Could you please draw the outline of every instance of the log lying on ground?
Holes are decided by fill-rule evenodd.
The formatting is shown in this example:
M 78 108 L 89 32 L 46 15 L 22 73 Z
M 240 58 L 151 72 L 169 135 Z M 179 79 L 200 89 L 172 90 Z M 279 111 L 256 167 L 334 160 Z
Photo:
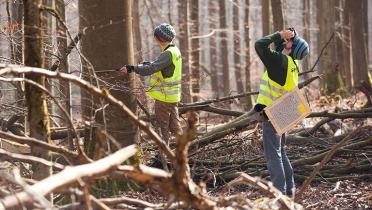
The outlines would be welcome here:
M 233 99 L 238 98 L 244 97 L 252 95 L 257 95 L 258 93 L 258 91 L 254 91 L 256 92 L 248 92 L 236 95 L 219 98 L 194 103 L 184 104 L 180 103 L 178 107 L 182 110 L 183 113 L 187 112 L 189 110 L 196 110 L 206 106 L 207 105 L 214 103 L 222 102 L 225 101 Z M 300 89 L 306 86 L 312 82 L 320 78 L 320 76 L 315 76 L 305 81 L 298 84 L 298 86 Z
M 359 134 L 362 130 L 372 131 L 372 126 L 367 126 L 369 127 L 360 127 L 358 128 L 347 136 L 340 142 L 332 147 L 324 156 L 323 158 L 320 162 L 314 169 L 308 178 L 303 184 L 296 196 L 296 200 L 300 201 L 304 192 L 305 192 L 308 187 L 317 174 L 325 164 L 331 160 L 333 156 L 334 155 L 339 151 L 342 146 L 343 146 L 351 139 L 356 135 L 360 135 Z
M 255 113 L 256 113 L 253 109 L 243 114 L 229 122 L 223 125 L 218 127 L 196 139 L 192 142 L 190 146 L 192 147 L 197 146 L 201 146 L 212 142 L 217 139 L 221 138 L 238 130 L 250 126 L 248 125 L 253 125 L 258 122 L 255 118 Z M 315 76 L 304 82 L 299 84 L 298 87 L 301 88 L 320 78 L 319 76 Z M 190 104 L 188 107 L 192 107 Z
M 233 141 L 229 140 L 227 143 L 226 140 L 214 144 L 209 147 L 204 147 L 199 149 L 197 155 L 192 155 L 192 162 L 196 179 L 213 176 L 215 180 L 219 181 L 222 183 L 238 177 L 240 172 L 242 171 L 248 174 L 263 177 L 268 176 L 268 173 L 263 155 L 260 153 L 248 159 L 243 158 L 246 152 L 250 152 L 242 149 L 241 153 L 232 154 L 225 151 L 231 151 L 226 147 Z M 334 157 L 338 157 L 336 162 L 338 165 L 334 167 L 326 167 L 319 172 L 326 178 L 331 177 L 337 177 L 346 173 L 361 173 L 360 177 L 372 170 L 372 166 L 368 160 L 372 160 L 372 154 L 369 150 L 368 146 L 372 146 L 372 131 L 367 129 L 355 138 L 349 140 L 348 143 L 335 152 Z M 306 143 L 308 147 L 313 148 L 321 143 L 321 146 L 325 149 L 312 151 L 299 155 L 289 153 L 292 164 L 295 170 L 295 176 L 301 176 L 308 175 L 313 169 L 315 164 L 322 160 L 329 151 L 333 145 L 339 142 L 346 137 L 349 133 L 335 137 L 331 137 L 326 140 L 321 140 L 314 137 L 301 137 L 301 143 L 292 145 L 294 147 L 296 145 L 303 145 Z M 248 141 L 236 140 L 236 144 L 235 148 L 252 148 L 253 146 Z M 218 149 L 222 154 L 226 154 L 227 157 L 219 156 L 209 155 L 218 145 L 222 146 Z M 365 161 L 351 162 L 350 158 L 356 156 Z M 296 141 L 299 137 L 295 137 L 292 141 Z M 204 154 L 208 154 L 206 158 Z M 212 184 L 210 180 L 208 183 Z
M 88 164 L 71 167 L 67 167 L 59 173 L 51 176 L 31 186 L 30 189 L 35 193 L 45 196 L 48 194 L 67 187 L 81 180 L 90 179 L 108 174 L 124 161 L 135 154 L 137 150 L 135 146 L 131 145 L 118 151 L 111 155 L 97 161 Z M 13 195 L 10 195 L 2 199 L 0 203 L 0 209 L 6 209 L 17 208 L 23 205 L 28 204 L 33 202 L 32 196 L 26 192 L 22 191 Z

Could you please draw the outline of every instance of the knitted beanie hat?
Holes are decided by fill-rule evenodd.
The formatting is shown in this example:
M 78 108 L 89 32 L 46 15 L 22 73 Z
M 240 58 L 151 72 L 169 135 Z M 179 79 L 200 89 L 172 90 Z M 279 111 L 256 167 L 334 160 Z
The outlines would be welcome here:
M 291 53 L 294 59 L 298 60 L 302 60 L 309 52 L 309 46 L 307 42 L 302 38 L 298 36 L 296 36 L 293 41 L 292 47 L 292 51 Z
M 175 38 L 176 34 L 175 30 L 174 29 L 171 25 L 164 23 L 161 24 L 155 28 L 154 32 L 154 36 L 162 40 L 170 42 Z

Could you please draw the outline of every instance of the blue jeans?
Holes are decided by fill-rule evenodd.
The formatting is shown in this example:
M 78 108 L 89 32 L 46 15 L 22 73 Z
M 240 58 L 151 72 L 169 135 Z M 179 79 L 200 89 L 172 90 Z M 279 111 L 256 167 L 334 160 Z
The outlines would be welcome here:
M 269 171 L 271 181 L 276 188 L 284 194 L 292 196 L 294 192 L 294 184 L 293 169 L 289 160 L 287 156 L 285 142 L 285 135 L 279 136 L 276 132 L 271 123 L 265 118 L 262 123 L 263 131 L 263 141 L 265 157 L 267 162 L 267 167 Z

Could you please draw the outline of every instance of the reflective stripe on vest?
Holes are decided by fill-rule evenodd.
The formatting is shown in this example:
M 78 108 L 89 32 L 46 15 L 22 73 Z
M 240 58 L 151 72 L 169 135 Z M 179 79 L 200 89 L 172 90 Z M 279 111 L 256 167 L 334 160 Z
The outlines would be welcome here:
M 168 78 L 164 78 L 161 71 L 159 71 L 152 75 L 150 79 L 150 85 L 147 89 L 147 94 L 151 97 L 157 100 L 170 103 L 175 103 L 181 101 L 181 90 L 182 68 L 182 61 L 181 54 L 178 48 L 174 46 L 170 46 L 165 50 L 171 52 L 173 65 L 174 65 L 174 71 L 172 76 Z
M 259 92 L 258 98 L 257 99 L 257 103 L 267 106 L 271 105 L 274 100 L 280 97 L 284 94 L 288 92 L 298 85 L 298 68 L 294 60 L 289 56 L 287 56 L 288 60 L 287 73 L 285 84 L 283 86 L 270 79 L 266 69 L 260 81 Z

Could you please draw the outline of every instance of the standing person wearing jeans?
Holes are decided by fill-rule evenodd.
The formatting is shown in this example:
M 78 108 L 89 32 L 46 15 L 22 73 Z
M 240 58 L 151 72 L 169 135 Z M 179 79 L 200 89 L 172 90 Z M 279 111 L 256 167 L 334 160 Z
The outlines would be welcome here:
M 151 98 L 155 99 L 155 110 L 156 126 L 160 128 L 163 140 L 169 145 L 170 133 L 177 134 L 182 133 L 178 112 L 177 104 L 181 98 L 182 61 L 180 50 L 172 43 L 176 35 L 174 28 L 170 24 L 162 23 L 154 29 L 154 38 L 161 49 L 161 53 L 157 58 L 157 59 L 151 62 L 145 62 L 142 64 L 136 66 L 130 65 L 125 65 L 119 70 L 124 73 L 129 73 L 134 72 L 143 76 L 147 76 L 151 75 L 150 81 L 150 85 L 147 89 L 147 93 Z
M 264 151 L 268 169 L 270 174 L 270 178 L 274 186 L 285 195 L 293 196 L 295 187 L 294 183 L 293 170 L 290 162 L 287 156 L 285 142 L 285 133 L 281 136 L 278 135 L 264 112 L 264 108 L 272 104 L 273 101 L 292 89 L 298 85 L 298 75 L 299 69 L 295 60 L 302 60 L 309 52 L 309 47 L 306 41 L 297 35 L 296 31 L 292 28 L 271 34 L 262 38 L 255 43 L 255 49 L 259 57 L 265 66 L 265 71 L 260 81 L 259 94 L 254 109 L 262 116 L 263 140 Z M 275 43 L 275 50 L 271 50 L 269 46 L 271 43 Z

